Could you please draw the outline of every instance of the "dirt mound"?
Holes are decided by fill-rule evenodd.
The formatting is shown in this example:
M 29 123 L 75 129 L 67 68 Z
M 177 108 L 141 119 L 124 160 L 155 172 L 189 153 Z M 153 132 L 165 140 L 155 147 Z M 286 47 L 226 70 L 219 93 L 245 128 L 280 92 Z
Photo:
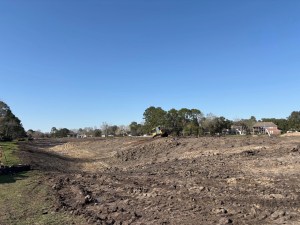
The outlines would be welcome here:
M 31 143 L 33 148 L 28 148 L 26 152 L 35 165 L 45 165 L 58 166 L 61 170 L 50 170 L 44 181 L 51 186 L 57 200 L 55 207 L 56 211 L 65 211 L 72 214 L 85 217 L 88 224 L 210 224 L 300 224 L 299 186 L 300 156 L 299 151 L 300 139 L 296 137 L 282 137 L 278 138 L 260 137 L 238 137 L 221 137 L 148 139 L 134 138 L 118 138 L 102 140 L 84 141 L 74 141 L 70 140 L 70 144 L 60 143 L 57 148 L 42 146 L 38 143 Z M 70 147 L 63 152 L 65 146 Z
M 130 146 L 128 148 L 120 150 L 117 152 L 116 157 L 122 160 L 122 161 L 126 161 L 137 160 L 154 158 L 161 157 L 168 155 L 175 148 L 179 146 L 180 142 L 175 139 L 156 139 L 156 140 L 144 143 L 138 145 Z

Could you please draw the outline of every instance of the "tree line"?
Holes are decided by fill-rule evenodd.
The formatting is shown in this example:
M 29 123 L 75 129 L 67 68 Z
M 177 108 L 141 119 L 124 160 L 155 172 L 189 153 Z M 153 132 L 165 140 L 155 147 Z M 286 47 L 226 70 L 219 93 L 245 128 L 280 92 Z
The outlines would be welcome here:
M 158 126 L 162 127 L 166 130 L 171 134 L 177 136 L 198 136 L 203 135 L 207 133 L 213 134 L 217 133 L 221 133 L 223 129 L 230 129 L 233 122 L 223 117 L 218 117 L 212 114 L 209 114 L 205 117 L 203 113 L 198 109 L 194 109 L 182 108 L 178 110 L 174 108 L 167 111 L 159 107 L 151 106 L 145 110 L 144 115 L 143 113 L 144 123 L 139 125 L 137 122 L 132 122 L 130 125 L 130 130 L 134 135 L 138 135 L 149 134 L 153 128 Z
M 130 132 L 129 127 L 124 125 L 116 126 L 118 125 L 109 125 L 109 124 L 105 122 L 101 124 L 101 128 L 93 127 L 89 127 L 76 129 L 72 129 L 70 130 L 66 128 L 62 128 L 58 129 L 56 127 L 52 127 L 50 133 L 47 133 L 47 137 L 61 138 L 64 137 L 99 137 L 106 136 L 104 137 L 111 136 L 127 136 Z
M 0 102 L 0 141 L 9 141 L 14 139 L 21 138 L 26 136 L 26 133 L 24 129 L 20 119 L 13 114 L 10 108 L 5 102 L 1 101 Z
M 229 120 L 222 116 L 218 117 L 211 113 L 205 116 L 199 109 L 190 109 L 184 108 L 177 110 L 173 108 L 167 112 L 160 107 L 155 107 L 151 106 L 144 111 L 144 124 L 138 124 L 135 122 L 131 123 L 131 130 L 135 131 L 138 134 L 149 133 L 152 128 L 159 125 L 169 130 L 169 132 L 175 135 L 192 136 L 221 133 L 225 130 L 229 130 L 234 126 L 238 126 L 243 127 L 247 134 L 251 133 L 253 125 L 257 122 L 272 122 L 277 125 L 280 130 L 284 133 L 288 131 L 300 131 L 300 111 L 293 111 L 286 119 L 268 118 L 263 118 L 259 121 L 253 115 L 248 119 L 243 119 Z
M 75 129 L 61 128 L 52 127 L 49 133 L 44 133 L 39 130 L 35 131 L 31 129 L 25 132 L 20 119 L 14 115 L 8 105 L 2 101 L 0 101 L 0 141 L 6 140 L 10 140 L 27 137 L 34 138 L 45 138 L 80 137 L 125 136 L 129 135 L 138 136 L 150 134 L 152 129 L 158 126 L 162 127 L 168 131 L 170 135 L 179 136 L 199 136 L 208 134 L 212 135 L 221 133 L 229 130 L 234 126 L 242 127 L 247 133 L 250 133 L 255 122 L 272 122 L 277 125 L 280 130 L 284 133 L 288 131 L 300 131 L 300 111 L 293 111 L 286 119 L 268 118 L 263 118 L 258 121 L 253 115 L 249 119 L 229 120 L 222 116 L 219 117 L 210 113 L 205 116 L 199 109 L 190 109 L 186 108 L 165 110 L 160 107 L 151 106 L 146 109 L 143 114 L 143 122 L 139 123 L 134 121 L 127 126 L 123 125 L 119 126 L 115 125 L 111 125 L 105 122 L 99 128 L 95 127 L 91 127 Z

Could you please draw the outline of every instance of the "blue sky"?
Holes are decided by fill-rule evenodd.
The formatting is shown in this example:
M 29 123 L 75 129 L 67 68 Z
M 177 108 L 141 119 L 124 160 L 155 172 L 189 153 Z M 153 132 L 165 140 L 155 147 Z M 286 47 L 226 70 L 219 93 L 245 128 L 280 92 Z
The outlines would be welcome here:
M 173 108 L 198 108 L 205 114 L 211 113 L 231 119 L 248 118 L 253 115 L 259 118 L 269 117 L 286 118 L 294 110 L 299 111 L 300 55 L 300 0 L 253 0 L 249 1 L 231 0 L 223 1 L 212 0 L 200 1 L 182 0 L 178 1 L 168 0 L 118 0 L 90 0 L 86 1 L 62 0 L 41 1 L 3 0 L 0 4 L 0 98 L 8 104 L 16 115 L 22 120 L 25 129 L 50 131 L 51 126 L 73 128 L 99 126 L 104 122 L 117 125 L 128 124 L 133 121 L 142 122 L 144 110 L 150 106 L 159 106 L 166 110 Z

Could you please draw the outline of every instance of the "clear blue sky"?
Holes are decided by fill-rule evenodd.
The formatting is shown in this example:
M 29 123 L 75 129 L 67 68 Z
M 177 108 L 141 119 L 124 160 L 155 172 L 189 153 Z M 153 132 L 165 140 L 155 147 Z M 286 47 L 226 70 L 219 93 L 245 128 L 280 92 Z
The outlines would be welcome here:
M 142 122 L 144 110 L 150 106 L 159 106 L 166 110 L 183 107 L 200 109 L 204 114 L 211 113 L 231 119 L 240 118 L 249 118 L 252 114 L 258 118 L 268 117 L 285 118 L 294 110 L 299 111 L 300 57 L 300 0 L 250 0 L 246 1 L 234 0 L 193 0 L 118 0 L 90 0 L 86 1 L 70 0 L 26 0 L 1 0 L 0 5 L 0 97 L 22 121 L 25 129 L 49 131 L 53 125 L 58 128 L 66 127 L 70 129 L 91 126 L 99 126 L 105 121 L 111 124 L 126 125 L 133 121 Z

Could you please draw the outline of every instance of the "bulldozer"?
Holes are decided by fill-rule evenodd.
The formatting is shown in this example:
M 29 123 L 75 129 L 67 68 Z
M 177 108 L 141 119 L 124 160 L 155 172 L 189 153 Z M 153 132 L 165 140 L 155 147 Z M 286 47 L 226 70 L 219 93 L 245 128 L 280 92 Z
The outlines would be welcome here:
M 162 128 L 159 126 L 156 127 L 151 130 L 152 136 L 152 138 L 154 138 L 158 136 L 163 137 L 168 137 L 168 131 L 166 129 Z

